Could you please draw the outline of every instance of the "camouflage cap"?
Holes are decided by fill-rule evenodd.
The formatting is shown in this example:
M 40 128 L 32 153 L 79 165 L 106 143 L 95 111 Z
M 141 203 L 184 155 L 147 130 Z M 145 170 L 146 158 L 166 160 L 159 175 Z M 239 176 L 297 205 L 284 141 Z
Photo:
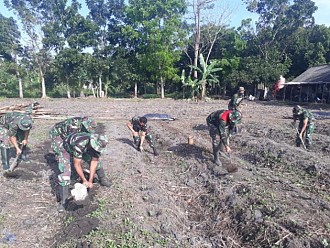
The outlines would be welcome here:
M 20 118 L 18 122 L 18 125 L 19 129 L 24 130 L 22 131 L 30 130 L 32 127 L 33 121 L 30 115 L 24 115 L 21 117 Z
M 297 106 L 294 106 L 292 111 L 294 115 L 300 115 L 303 111 L 302 107 L 299 105 L 295 105 Z
M 229 118 L 232 123 L 236 124 L 241 121 L 242 117 L 242 115 L 240 111 L 235 110 L 233 111 L 229 114 Z
M 108 143 L 108 137 L 104 135 L 95 134 L 91 134 L 90 143 L 92 148 L 96 151 L 102 153 L 102 152 Z
M 87 117 L 83 117 L 82 120 L 82 124 L 85 128 L 87 132 L 92 133 L 94 132 L 96 127 L 97 127 L 97 122 L 96 122 L 93 120 Z

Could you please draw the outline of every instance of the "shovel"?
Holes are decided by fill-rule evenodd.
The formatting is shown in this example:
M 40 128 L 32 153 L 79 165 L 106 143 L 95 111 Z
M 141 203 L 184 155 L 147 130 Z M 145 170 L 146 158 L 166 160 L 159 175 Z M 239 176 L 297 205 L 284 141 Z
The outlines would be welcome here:
M 24 153 L 26 153 L 26 145 L 22 147 L 22 152 L 21 154 L 17 155 L 14 160 L 11 164 L 9 169 L 8 170 L 9 173 L 13 172 L 16 167 L 17 167 L 19 160 L 20 159 L 22 158 L 22 153 Z

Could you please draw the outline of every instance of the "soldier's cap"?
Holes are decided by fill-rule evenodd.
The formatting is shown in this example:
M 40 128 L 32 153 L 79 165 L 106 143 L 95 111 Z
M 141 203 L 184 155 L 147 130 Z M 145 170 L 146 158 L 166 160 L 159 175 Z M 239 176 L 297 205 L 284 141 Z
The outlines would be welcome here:
M 239 87 L 239 92 L 245 91 L 244 87 Z
M 87 131 L 87 132 L 91 133 L 95 131 L 95 129 L 97 126 L 97 122 L 96 122 L 88 117 L 83 117 L 82 120 L 82 124 Z
M 242 113 L 239 111 L 235 110 L 233 111 L 229 114 L 229 118 L 232 123 L 236 124 L 241 121 L 242 117 Z
M 298 115 L 300 115 L 303 111 L 302 107 L 299 105 L 297 105 L 293 107 L 293 111 L 292 109 L 293 114 Z
M 30 115 L 23 115 L 18 121 L 18 128 L 24 131 L 29 130 L 32 128 L 33 121 Z
M 96 151 L 100 153 L 102 153 L 106 146 L 107 146 L 108 142 L 108 137 L 104 135 L 95 134 L 91 134 L 90 143 L 92 148 Z

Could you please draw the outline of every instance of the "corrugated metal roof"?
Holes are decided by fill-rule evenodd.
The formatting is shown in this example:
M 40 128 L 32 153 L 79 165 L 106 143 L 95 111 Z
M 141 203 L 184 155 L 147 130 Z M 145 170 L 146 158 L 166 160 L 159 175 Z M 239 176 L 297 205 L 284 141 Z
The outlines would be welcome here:
M 284 85 L 289 85 L 308 84 L 329 84 L 330 82 L 330 65 L 326 64 L 328 65 L 322 65 L 313 67 L 308 69 L 290 82 L 289 82 Z

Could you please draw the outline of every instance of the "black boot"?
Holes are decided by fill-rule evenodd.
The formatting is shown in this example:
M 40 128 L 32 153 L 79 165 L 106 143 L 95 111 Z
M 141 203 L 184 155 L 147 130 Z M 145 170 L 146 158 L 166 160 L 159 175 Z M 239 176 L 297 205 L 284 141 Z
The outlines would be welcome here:
M 8 171 L 10 167 L 9 162 L 9 149 L 7 148 L 2 147 L 0 148 L 1 150 L 1 157 L 3 169 L 4 172 L 7 172 Z
M 156 148 L 157 147 L 152 147 L 154 155 L 154 156 L 158 156 L 159 154 Z
M 64 212 L 66 207 L 66 202 L 69 196 L 69 187 L 68 185 L 66 186 L 59 186 L 60 194 L 60 202 L 58 208 L 58 212 Z
M 107 178 L 106 176 L 103 168 L 101 168 L 97 170 L 96 173 L 98 177 L 98 179 L 100 183 L 100 185 L 107 187 L 111 187 L 112 184 L 111 183 Z
M 212 145 L 213 147 L 213 154 L 214 158 L 213 162 L 217 165 L 220 166 L 221 164 L 219 157 L 219 149 L 220 151 L 219 145 L 214 144 Z

